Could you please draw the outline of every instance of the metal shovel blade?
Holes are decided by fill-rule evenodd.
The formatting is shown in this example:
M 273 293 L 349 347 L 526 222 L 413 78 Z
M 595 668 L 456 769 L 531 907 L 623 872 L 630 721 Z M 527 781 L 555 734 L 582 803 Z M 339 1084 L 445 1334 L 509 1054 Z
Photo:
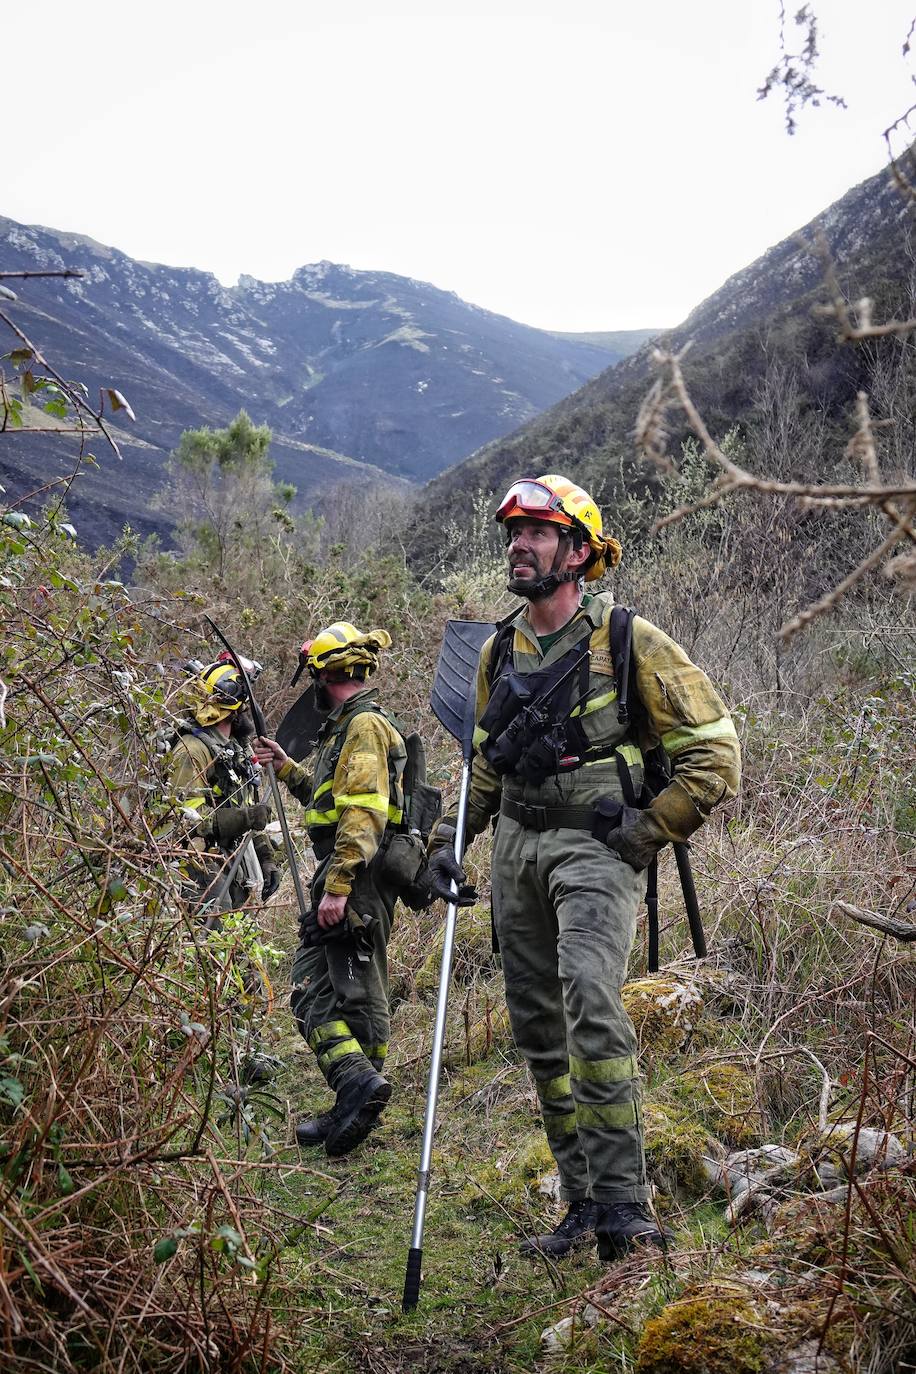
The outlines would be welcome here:
M 281 721 L 277 729 L 276 740 L 287 753 L 298 762 L 303 762 L 311 753 L 315 747 L 324 718 L 316 706 L 314 684 L 310 684 L 288 711 Z
M 475 680 L 481 647 L 495 631 L 494 623 L 466 620 L 448 620 L 440 652 L 430 700 L 435 716 L 449 733 L 462 744 L 463 757 L 470 757 L 473 731 L 473 693 L 471 689 Z

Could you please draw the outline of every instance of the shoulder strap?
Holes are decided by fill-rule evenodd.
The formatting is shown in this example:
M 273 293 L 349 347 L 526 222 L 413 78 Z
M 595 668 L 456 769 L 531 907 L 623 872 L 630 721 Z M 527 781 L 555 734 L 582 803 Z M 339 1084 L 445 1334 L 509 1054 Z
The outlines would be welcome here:
M 404 741 L 405 735 L 399 723 L 381 704 L 374 700 L 369 700 L 358 704 L 345 718 L 336 722 L 328 738 L 331 745 L 330 768 L 331 774 L 335 771 L 350 724 L 361 714 L 371 712 L 381 715 L 395 729 Z
M 516 612 L 509 617 L 498 623 L 490 655 L 487 671 L 487 682 L 489 687 L 502 675 L 507 661 L 511 655 L 515 632 L 514 621 Z
M 616 605 L 612 608 L 609 626 L 610 649 L 618 693 L 618 720 L 621 724 L 630 723 L 634 713 L 631 709 L 631 682 L 635 680 L 635 674 L 631 673 L 632 663 L 632 641 L 634 612 L 631 608 Z M 633 695 L 638 703 L 638 697 L 634 691 Z

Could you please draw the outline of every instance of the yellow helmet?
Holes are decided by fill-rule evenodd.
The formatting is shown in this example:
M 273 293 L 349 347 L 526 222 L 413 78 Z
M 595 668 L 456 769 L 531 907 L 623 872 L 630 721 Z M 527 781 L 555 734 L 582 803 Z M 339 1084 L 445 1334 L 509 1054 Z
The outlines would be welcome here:
M 362 632 L 349 622 L 336 622 L 321 631 L 313 640 L 304 642 L 300 651 L 300 659 L 314 676 L 324 669 L 343 671 L 349 676 L 365 677 L 375 671 L 378 665 L 379 653 L 391 645 L 391 636 L 385 629 L 376 629 L 366 633 Z
M 513 518 L 541 519 L 577 531 L 593 552 L 583 574 L 585 581 L 593 581 L 602 576 L 608 566 L 617 567 L 623 553 L 619 542 L 611 536 L 604 536 L 600 511 L 591 496 L 580 487 L 559 474 L 548 474 L 535 479 L 525 477 L 513 483 L 499 507 L 495 519 L 502 523 Z
M 245 688 L 237 669 L 231 662 L 217 661 L 202 670 L 191 682 L 188 689 L 189 703 L 195 719 L 201 727 L 208 727 L 221 721 L 244 706 L 246 702 Z

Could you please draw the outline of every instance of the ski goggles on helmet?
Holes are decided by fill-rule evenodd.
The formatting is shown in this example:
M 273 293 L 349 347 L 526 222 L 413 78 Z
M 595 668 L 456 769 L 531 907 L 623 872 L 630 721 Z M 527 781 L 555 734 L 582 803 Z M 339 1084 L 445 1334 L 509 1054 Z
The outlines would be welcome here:
M 247 697 L 243 683 L 235 666 L 231 663 L 218 659 L 203 670 L 198 679 L 200 695 L 204 700 L 211 698 L 232 712 L 245 705 Z
M 510 487 L 496 513 L 495 519 L 502 523 L 513 514 L 529 515 L 535 518 L 549 518 L 553 515 L 559 515 L 565 518 L 571 525 L 579 522 L 565 508 L 561 497 L 544 484 L 534 479 L 525 478 L 516 482 Z
M 263 670 L 262 665 L 257 661 L 248 658 L 241 654 L 237 656 L 237 661 L 251 683 L 256 682 Z M 236 660 L 228 651 L 224 650 L 219 655 L 216 661 L 218 663 L 231 664 L 235 666 Z

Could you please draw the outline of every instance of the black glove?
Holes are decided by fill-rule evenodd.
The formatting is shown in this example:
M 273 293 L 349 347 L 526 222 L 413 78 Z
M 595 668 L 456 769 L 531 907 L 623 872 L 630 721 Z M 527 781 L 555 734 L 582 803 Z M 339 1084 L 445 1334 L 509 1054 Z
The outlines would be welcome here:
M 647 831 L 645 820 L 646 812 L 626 805 L 611 797 L 601 797 L 596 804 L 593 836 L 603 842 L 636 872 L 643 872 L 663 845 Z
M 270 819 L 270 807 L 264 803 L 245 806 L 221 806 L 213 812 L 210 822 L 210 835 L 220 847 L 231 848 L 246 832 L 263 830 Z
M 477 888 L 468 883 L 465 871 L 457 861 L 451 848 L 444 846 L 436 851 L 429 860 L 424 877 L 431 899 L 441 899 L 448 903 L 454 902 L 459 907 L 472 906 L 478 901 Z M 458 886 L 457 896 L 452 893 L 451 880 Z
M 371 957 L 374 950 L 374 933 L 378 918 L 371 916 L 360 916 L 348 908 L 342 920 L 327 928 L 318 925 L 317 906 L 313 906 L 299 920 L 299 935 L 302 945 L 311 946 L 347 941 L 352 943 L 361 959 L 365 960 Z
M 281 878 L 280 871 L 276 864 L 268 861 L 262 861 L 261 866 L 263 881 L 261 892 L 261 903 L 267 902 L 276 892 L 280 886 Z
M 258 803 L 244 808 L 247 815 L 249 829 L 255 831 L 263 831 L 271 819 L 271 810 L 269 805 L 265 803 Z

